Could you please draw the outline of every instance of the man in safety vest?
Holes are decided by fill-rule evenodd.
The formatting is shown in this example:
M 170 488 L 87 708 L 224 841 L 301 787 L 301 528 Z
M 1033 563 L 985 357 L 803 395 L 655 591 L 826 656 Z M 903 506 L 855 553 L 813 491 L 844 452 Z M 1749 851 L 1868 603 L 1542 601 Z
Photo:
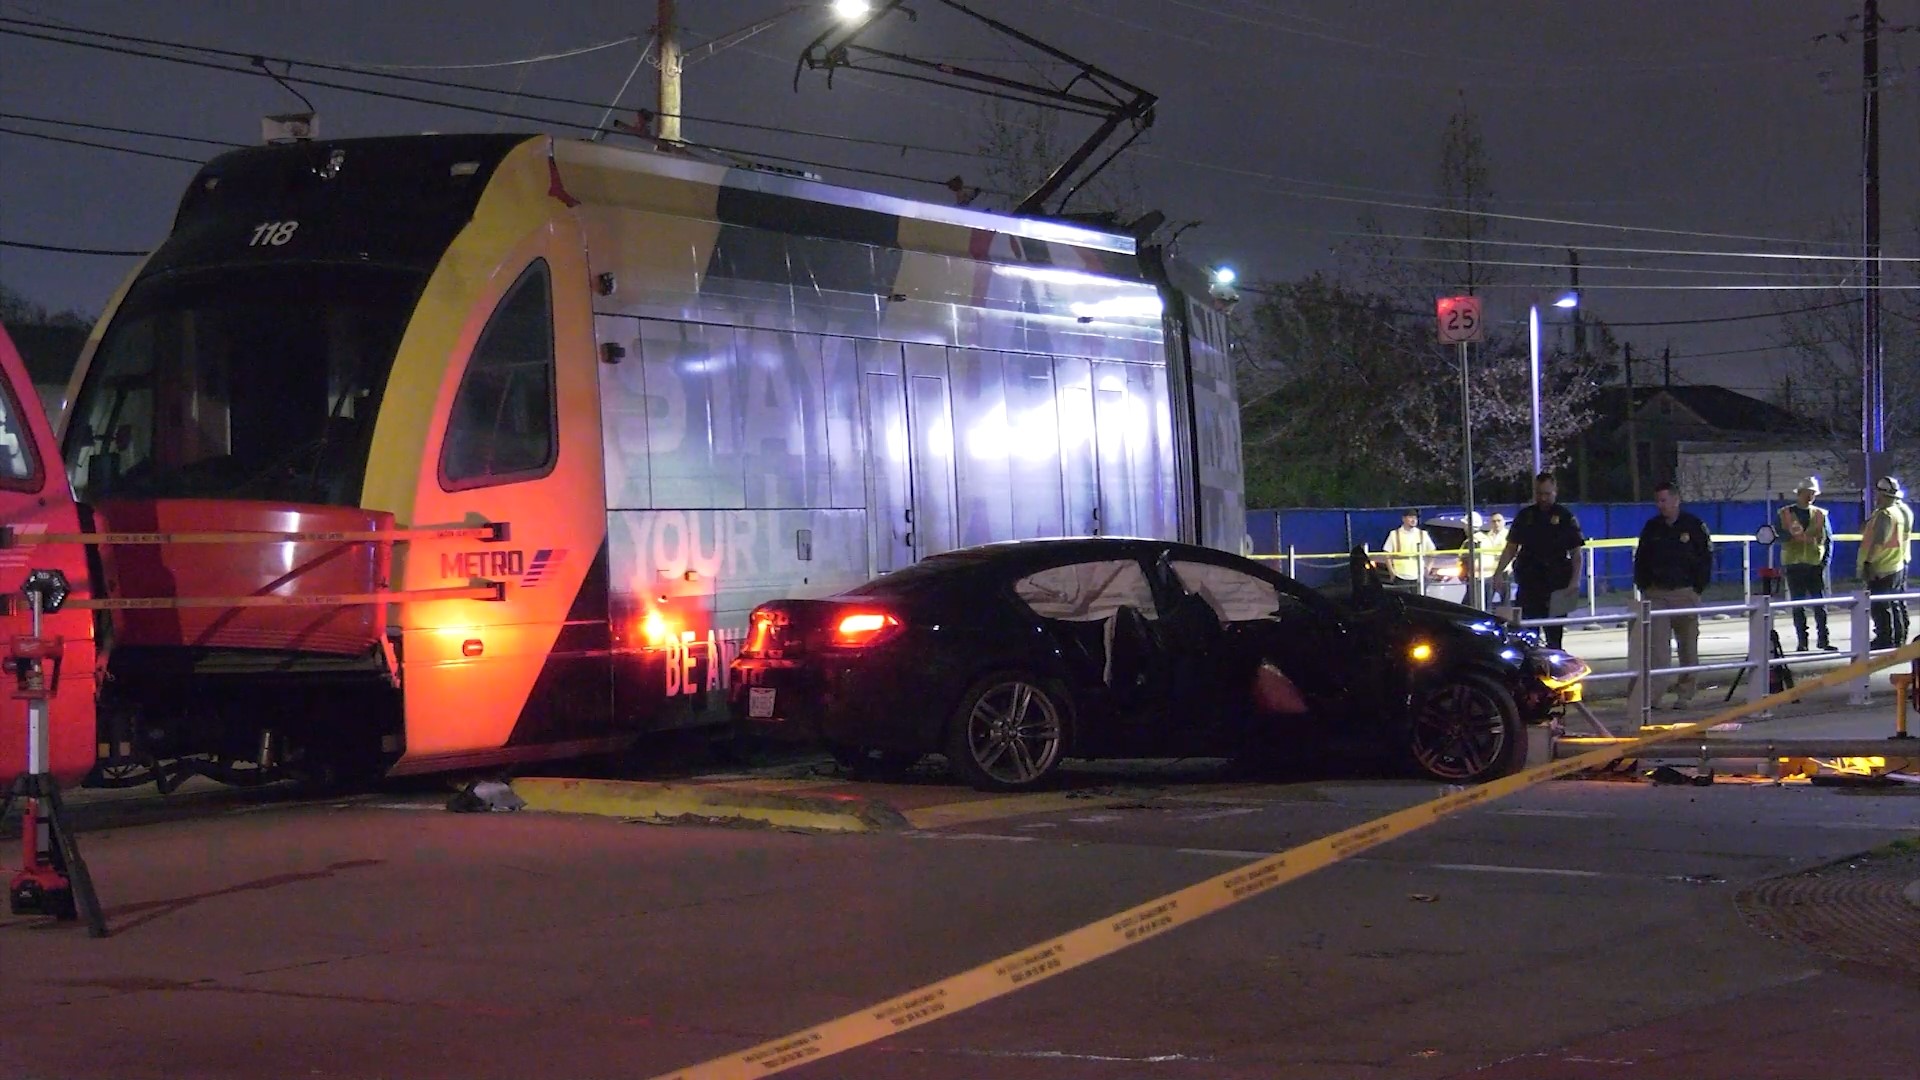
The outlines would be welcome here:
M 1858 560 L 1858 573 L 1872 594 L 1904 593 L 1913 529 L 1913 511 L 1904 501 L 1905 491 L 1898 478 L 1883 475 L 1875 484 L 1876 509 L 1863 528 Z M 1907 642 L 1908 614 L 1904 601 L 1874 601 L 1871 606 L 1874 634 L 1870 647 L 1874 649 L 1894 648 Z
M 1433 540 L 1418 524 L 1419 513 L 1412 508 L 1403 512 L 1401 526 L 1387 535 L 1384 550 L 1391 556 L 1390 567 L 1396 587 L 1411 590 L 1418 588 L 1423 566 L 1432 566 L 1431 558 L 1421 559 L 1421 554 L 1430 555 L 1437 550 Z
M 1508 531 L 1506 519 L 1502 513 L 1491 514 L 1489 529 L 1482 533 L 1478 541 L 1479 559 L 1478 574 L 1487 580 L 1486 599 L 1489 610 L 1496 608 L 1500 603 L 1506 601 L 1511 591 L 1504 577 L 1499 575 L 1500 557 L 1507 543 Z
M 1801 481 L 1797 490 L 1797 502 L 1779 510 L 1779 528 L 1783 536 L 1782 563 L 1790 598 L 1796 600 L 1816 598 L 1825 596 L 1831 555 L 1831 540 L 1827 512 L 1812 502 L 1820 492 L 1819 478 L 1809 476 Z M 1816 606 L 1813 610 L 1818 649 L 1835 652 L 1836 647 L 1831 643 L 1826 608 Z M 1808 652 L 1807 607 L 1794 607 L 1792 616 L 1797 638 L 1796 652 Z

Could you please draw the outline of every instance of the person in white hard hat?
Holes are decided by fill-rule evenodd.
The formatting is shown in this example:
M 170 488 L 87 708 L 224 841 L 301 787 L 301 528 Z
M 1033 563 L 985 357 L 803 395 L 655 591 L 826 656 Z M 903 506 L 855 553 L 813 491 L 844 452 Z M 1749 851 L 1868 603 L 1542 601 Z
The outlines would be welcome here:
M 1791 600 L 1823 597 L 1826 593 L 1831 555 L 1831 542 L 1827 511 L 1813 504 L 1821 489 L 1818 477 L 1809 476 L 1798 483 L 1796 503 L 1782 507 L 1779 513 L 1779 528 L 1783 537 L 1782 565 Z M 1831 641 L 1825 607 L 1814 607 L 1812 611 L 1816 627 L 1818 648 L 1823 651 L 1836 651 Z M 1809 651 L 1807 607 L 1794 607 L 1792 616 L 1797 638 L 1796 652 Z
M 1858 573 L 1870 592 L 1877 595 L 1904 592 L 1914 523 L 1912 509 L 1904 502 L 1905 490 L 1899 479 L 1883 475 L 1875 483 L 1876 509 L 1863 528 L 1858 558 Z M 1874 633 L 1870 647 L 1874 649 L 1894 648 L 1907 642 L 1908 614 L 1904 601 L 1874 601 L 1871 606 Z

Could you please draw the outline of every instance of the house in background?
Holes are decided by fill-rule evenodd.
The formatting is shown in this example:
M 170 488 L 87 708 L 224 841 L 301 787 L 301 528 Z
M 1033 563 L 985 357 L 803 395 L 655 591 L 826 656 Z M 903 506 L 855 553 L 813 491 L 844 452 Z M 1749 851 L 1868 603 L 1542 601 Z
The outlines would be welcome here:
M 1721 386 L 1674 384 L 1631 389 L 1619 386 L 1602 388 L 1592 407 L 1597 415 L 1585 441 L 1585 460 L 1591 473 L 1592 497 L 1621 501 L 1651 501 L 1654 486 L 1663 481 L 1677 480 L 1687 498 L 1704 499 L 1769 498 L 1768 485 L 1791 484 L 1814 468 L 1805 462 L 1810 444 L 1831 450 L 1826 440 L 1809 440 L 1810 424 L 1777 405 Z

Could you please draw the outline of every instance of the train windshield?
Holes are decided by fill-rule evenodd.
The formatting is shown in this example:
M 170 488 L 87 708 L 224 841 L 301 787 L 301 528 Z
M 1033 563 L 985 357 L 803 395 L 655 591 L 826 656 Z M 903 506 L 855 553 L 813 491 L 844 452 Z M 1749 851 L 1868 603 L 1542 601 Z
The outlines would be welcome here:
M 402 333 L 425 279 L 419 272 L 364 266 L 227 267 L 171 274 L 137 283 L 110 323 L 72 410 L 63 453 L 80 500 L 198 498 L 355 505 L 360 497 L 374 421 Z

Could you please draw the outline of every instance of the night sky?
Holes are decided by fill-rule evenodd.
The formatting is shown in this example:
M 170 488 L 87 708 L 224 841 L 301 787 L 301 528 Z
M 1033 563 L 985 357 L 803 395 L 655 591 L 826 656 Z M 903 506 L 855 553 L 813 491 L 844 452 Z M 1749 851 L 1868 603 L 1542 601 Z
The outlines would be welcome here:
M 1203 220 L 1181 243 L 1188 258 L 1235 265 L 1245 280 L 1279 280 L 1338 265 L 1333 250 L 1369 211 L 1390 231 L 1419 232 L 1421 213 L 1363 202 L 1416 202 L 1433 194 L 1441 129 L 1461 98 L 1482 118 L 1500 212 L 1545 219 L 1828 242 L 1859 213 L 1860 45 L 1814 36 L 1845 29 L 1858 4 L 1805 0 L 977 0 L 977 7 L 1160 95 L 1157 126 L 1131 156 L 1146 197 L 1175 221 Z M 654 4 L 547 0 L 292 0 L 271 4 L 0 1 L 0 16 L 302 59 L 358 65 L 478 65 L 573 50 L 648 31 Z M 981 99 L 871 76 L 807 74 L 793 91 L 794 60 L 828 17 L 809 9 L 686 72 L 686 139 L 935 181 L 960 173 L 977 182 Z M 298 100 L 269 80 L 0 35 L 0 126 L 202 159 L 220 148 L 20 120 L 21 115 L 242 143 L 258 142 L 262 114 L 301 110 Z M 0 240 L 93 248 L 142 249 L 159 242 L 193 166 L 0 133 Z M 1585 262 L 1643 269 L 1584 272 L 1587 311 L 1617 324 L 1763 313 L 1803 299 L 1778 293 L 1627 289 L 1618 286 L 1783 283 L 1782 264 L 1588 251 Z M 1883 96 L 1883 194 L 1889 256 L 1915 253 L 1914 138 L 1920 127 L 1920 33 L 1883 37 L 1882 67 L 1897 77 Z M 1671 344 L 1678 378 L 1762 390 L 1784 358 L 1761 350 L 1772 343 L 1773 319 L 1622 330 L 1644 354 Z M 542 64 L 408 72 L 425 77 L 604 102 L 621 86 L 641 45 L 632 43 Z M 302 86 L 319 110 L 322 137 L 461 130 L 537 130 L 539 124 Z M 98 313 L 131 261 L 0 248 L 0 280 L 47 306 Z M 917 23 L 894 17 L 872 43 L 1028 76 L 1037 70 L 933 1 L 921 0 Z M 1504 238 L 1554 244 L 1786 252 L 1780 242 L 1505 221 Z M 691 44 L 793 7 L 778 0 L 682 0 L 680 21 Z M 296 66 L 293 73 L 592 124 L 596 110 L 334 75 Z M 941 186 L 813 167 L 832 181 L 946 201 Z M 724 126 L 727 119 L 963 152 L 955 155 Z M 1563 269 L 1507 268 L 1516 285 L 1562 288 Z M 1514 289 L 1493 297 L 1493 318 L 1523 317 L 1526 293 Z M 1508 248 L 1506 259 L 1563 264 L 1558 248 Z M 622 100 L 635 107 L 654 103 L 648 68 Z M 1888 0 L 1886 19 L 1920 18 L 1920 4 Z

